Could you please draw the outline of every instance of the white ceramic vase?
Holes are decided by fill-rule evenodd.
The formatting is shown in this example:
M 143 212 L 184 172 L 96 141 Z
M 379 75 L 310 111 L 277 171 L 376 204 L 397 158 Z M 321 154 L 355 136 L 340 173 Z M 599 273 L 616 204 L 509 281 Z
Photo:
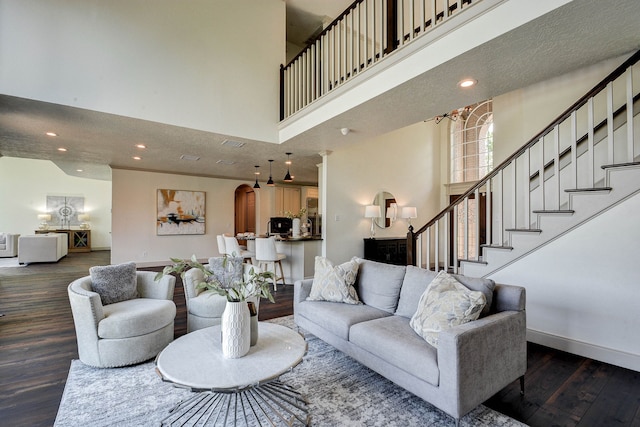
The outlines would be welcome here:
M 293 237 L 300 237 L 301 226 L 301 222 L 300 218 L 293 218 L 292 225 L 292 231 Z
M 250 314 L 246 300 L 239 302 L 227 302 L 226 306 L 221 318 L 221 340 L 223 356 L 226 358 L 239 358 L 247 354 L 250 348 L 250 340 L 251 336 L 250 323 Z

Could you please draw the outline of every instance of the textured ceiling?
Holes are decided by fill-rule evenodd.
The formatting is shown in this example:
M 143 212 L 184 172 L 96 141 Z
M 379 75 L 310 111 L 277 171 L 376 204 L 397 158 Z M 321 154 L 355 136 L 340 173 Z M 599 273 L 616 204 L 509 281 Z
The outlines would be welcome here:
M 297 183 L 317 184 L 317 164 L 322 160 L 318 153 L 379 135 L 415 123 L 457 107 L 493 97 L 607 59 L 630 53 L 640 48 L 640 0 L 574 0 L 569 4 L 478 47 L 346 112 L 310 129 L 280 145 L 256 141 L 233 139 L 246 144 L 241 148 L 231 148 L 221 144 L 227 137 L 223 135 L 53 104 L 0 95 L 0 155 L 52 160 L 70 175 L 110 179 L 110 165 L 114 167 L 253 180 L 254 165 L 261 165 L 261 182 L 268 178 L 268 159 L 273 159 L 273 176 L 278 183 L 286 172 L 284 152 L 293 151 L 291 172 Z M 471 95 L 454 90 L 460 70 L 464 70 L 480 82 Z M 288 5 L 307 9 L 304 13 L 322 18 L 328 15 L 326 10 L 313 10 L 309 5 L 326 3 L 309 0 L 289 0 Z M 54 129 L 65 137 L 51 138 L 43 135 L 43 129 Z M 338 128 L 347 127 L 355 130 L 346 137 L 339 135 Z M 181 160 L 183 154 L 201 157 L 197 162 Z M 148 148 L 139 154 L 133 143 L 144 143 Z M 57 147 L 63 145 L 70 151 L 59 153 Z M 232 165 L 216 163 L 221 160 L 237 162 Z M 131 158 L 138 153 L 144 161 L 136 161 Z M 352 2 L 326 2 L 347 5 Z

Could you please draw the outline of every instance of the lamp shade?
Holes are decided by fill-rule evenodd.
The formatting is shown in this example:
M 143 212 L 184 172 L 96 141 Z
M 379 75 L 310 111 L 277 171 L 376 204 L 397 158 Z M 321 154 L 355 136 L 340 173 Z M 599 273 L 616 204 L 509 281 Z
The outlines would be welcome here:
M 51 219 L 51 215 L 49 214 L 38 214 L 37 218 L 42 221 L 50 221 Z
M 78 219 L 83 222 L 86 222 L 90 220 L 90 215 L 85 213 L 86 214 L 78 214 Z
M 417 218 L 417 208 L 415 207 L 403 207 L 402 210 L 401 217 L 404 218 Z
M 365 218 L 376 218 L 382 216 L 380 206 L 376 205 L 369 205 L 365 207 Z

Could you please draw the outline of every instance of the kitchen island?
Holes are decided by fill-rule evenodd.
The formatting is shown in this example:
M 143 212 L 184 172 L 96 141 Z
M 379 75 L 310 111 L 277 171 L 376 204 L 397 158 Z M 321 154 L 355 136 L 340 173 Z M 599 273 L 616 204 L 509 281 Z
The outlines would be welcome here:
M 277 252 L 286 255 L 286 259 L 282 260 L 282 264 L 287 285 L 292 285 L 295 281 L 314 277 L 315 257 L 321 255 L 322 247 L 322 238 L 316 236 L 293 238 L 289 237 L 285 238 L 277 236 L 276 241 L 276 246 Z M 251 251 L 255 251 L 254 237 L 244 237 L 247 241 L 247 248 Z M 261 238 L 267 236 L 257 236 Z

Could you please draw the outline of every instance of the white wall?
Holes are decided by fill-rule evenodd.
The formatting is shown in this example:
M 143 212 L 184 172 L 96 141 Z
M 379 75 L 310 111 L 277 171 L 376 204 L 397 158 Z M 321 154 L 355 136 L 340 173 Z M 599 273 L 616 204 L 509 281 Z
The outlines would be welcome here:
M 85 209 L 90 215 L 92 250 L 107 249 L 111 248 L 111 182 L 68 176 L 50 161 L 25 159 L 8 157 L 0 157 L 0 231 L 30 235 L 37 229 L 40 222 L 37 218 L 38 214 L 46 212 L 46 199 L 47 195 L 56 196 L 83 196 Z
M 252 181 L 243 181 L 115 169 L 112 172 L 113 194 L 113 238 L 111 258 L 112 264 L 133 261 L 140 266 L 166 265 L 171 257 L 188 258 L 194 254 L 201 259 L 218 256 L 216 235 L 226 233 L 234 234 L 234 201 L 236 188 L 242 184 L 253 185 Z M 206 219 L 204 235 L 156 236 L 156 195 L 158 189 L 168 189 L 202 191 L 206 192 Z M 267 188 L 255 189 L 256 196 L 258 232 L 265 232 L 267 222 L 272 213 L 275 198 L 273 188 L 263 186 Z
M 279 67 L 285 57 L 285 3 L 280 0 L 191 0 L 187 2 L 171 0 L 139 0 L 117 1 L 89 0 L 0 0 L 0 93 L 127 116 L 229 135 L 273 142 L 277 141 L 279 85 Z
M 439 200 L 442 187 L 439 182 L 440 170 L 440 145 L 438 137 L 440 130 L 433 122 L 421 122 L 359 144 L 349 145 L 328 155 L 324 166 L 327 178 L 326 187 L 326 212 L 323 218 L 326 256 L 334 262 L 343 262 L 354 256 L 363 256 L 364 250 L 363 239 L 370 236 L 370 219 L 364 218 L 364 207 L 372 203 L 378 191 L 387 191 L 394 195 L 399 206 L 416 206 L 419 217 L 411 222 L 422 225 L 439 211 Z M 406 237 L 408 223 L 401 219 L 385 230 L 376 228 L 376 237 Z
M 573 231 L 543 247 L 522 260 L 490 276 L 497 282 L 524 286 L 527 290 L 527 306 L 528 340 L 640 371 L 640 340 L 637 335 L 640 328 L 640 312 L 637 301 L 640 290 L 640 282 L 637 270 L 638 254 L 640 250 L 640 228 L 637 223 L 637 214 L 640 210 L 640 195 L 636 195 L 630 199 L 602 214 Z

